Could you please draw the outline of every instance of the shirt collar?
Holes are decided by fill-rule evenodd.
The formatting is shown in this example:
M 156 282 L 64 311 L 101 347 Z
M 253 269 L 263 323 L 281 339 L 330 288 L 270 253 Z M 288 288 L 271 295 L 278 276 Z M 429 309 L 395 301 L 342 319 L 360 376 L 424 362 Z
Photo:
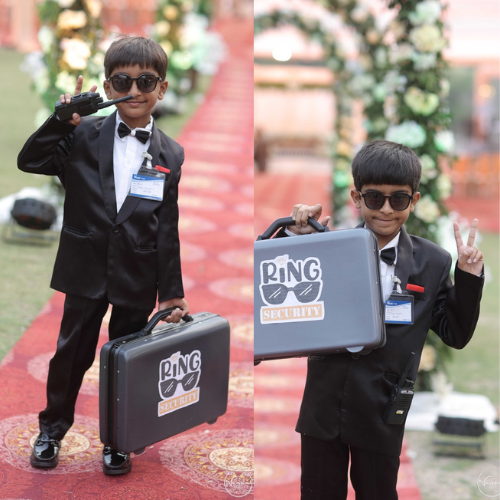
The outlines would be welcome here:
M 381 249 L 379 251 L 379 255 L 382 250 L 392 248 L 394 247 L 396 252 L 395 260 L 393 265 L 395 265 L 397 261 L 398 249 L 398 245 L 401 232 L 401 229 L 394 238 L 389 242 Z M 366 222 L 364 225 L 365 229 L 366 227 Z

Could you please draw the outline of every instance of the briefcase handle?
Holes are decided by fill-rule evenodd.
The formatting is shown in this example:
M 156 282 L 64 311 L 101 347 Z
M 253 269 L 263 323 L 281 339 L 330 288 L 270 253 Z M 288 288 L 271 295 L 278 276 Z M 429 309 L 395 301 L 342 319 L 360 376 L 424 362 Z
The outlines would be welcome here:
M 295 225 L 295 220 L 291 217 L 286 217 L 275 220 L 263 234 L 258 236 L 257 241 L 262 240 L 270 239 L 273 234 L 280 228 Z M 318 232 L 322 233 L 326 230 L 324 226 L 315 219 L 309 216 L 308 220 L 308 224 L 312 227 Z
M 154 315 L 145 326 L 139 333 L 140 336 L 146 336 L 151 334 L 155 326 L 162 320 L 169 316 L 177 307 L 173 307 L 156 312 Z M 189 322 L 193 321 L 193 317 L 189 315 L 186 315 L 181 319 L 185 322 Z

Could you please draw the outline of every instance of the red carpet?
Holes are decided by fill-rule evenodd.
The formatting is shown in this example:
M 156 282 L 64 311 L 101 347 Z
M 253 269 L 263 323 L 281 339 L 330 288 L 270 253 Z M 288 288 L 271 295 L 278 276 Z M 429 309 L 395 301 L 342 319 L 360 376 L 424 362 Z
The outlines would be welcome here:
M 228 411 L 213 426 L 203 425 L 148 448 L 144 454 L 134 457 L 131 474 L 120 477 L 109 477 L 102 474 L 101 446 L 98 431 L 98 359 L 86 376 L 77 404 L 75 424 L 64 440 L 58 468 L 45 471 L 31 468 L 28 459 L 33 441 L 38 433 L 37 413 L 45 407 L 45 384 L 49 360 L 54 352 L 62 309 L 63 295 L 56 294 L 1 364 L 0 409 L 0 499 L 102 499 L 215 500 L 238 497 L 253 498 L 253 343 L 252 332 L 253 310 L 252 265 L 253 212 L 253 20 L 229 20 L 217 22 L 216 28 L 226 39 L 229 52 L 205 100 L 178 140 L 185 147 L 186 155 L 180 193 L 182 259 L 186 293 L 192 312 L 211 311 L 227 318 L 231 324 L 231 347 L 230 390 Z M 101 333 L 100 346 L 108 340 L 105 324 Z

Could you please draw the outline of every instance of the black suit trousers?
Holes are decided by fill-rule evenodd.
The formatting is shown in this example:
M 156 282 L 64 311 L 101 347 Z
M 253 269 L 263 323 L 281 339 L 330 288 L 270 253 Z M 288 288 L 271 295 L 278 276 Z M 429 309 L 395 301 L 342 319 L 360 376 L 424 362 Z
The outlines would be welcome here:
M 55 356 L 50 360 L 47 384 L 47 406 L 39 415 L 40 430 L 55 439 L 61 440 L 73 424 L 77 397 L 86 371 L 92 366 L 95 356 L 102 321 L 108 309 L 109 305 L 107 298 L 95 300 L 70 295 L 66 295 L 63 316 Z M 113 340 L 138 331 L 144 327 L 152 310 L 136 310 L 113 306 L 109 326 L 109 339 Z
M 301 439 L 302 452 L 301 459 L 302 470 L 301 483 L 301 500 L 346 500 L 348 492 L 348 479 L 349 457 L 351 464 L 350 471 L 351 481 L 356 494 L 356 500 L 397 500 L 396 484 L 400 461 L 398 457 L 373 453 L 351 447 L 341 442 L 340 438 L 330 441 L 319 440 L 302 434 Z

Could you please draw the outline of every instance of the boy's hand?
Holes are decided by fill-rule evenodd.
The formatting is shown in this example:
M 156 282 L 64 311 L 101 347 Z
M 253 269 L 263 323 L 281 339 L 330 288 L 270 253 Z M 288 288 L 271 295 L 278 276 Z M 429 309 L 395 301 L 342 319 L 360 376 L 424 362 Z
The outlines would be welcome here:
M 462 270 L 478 276 L 482 273 L 484 263 L 483 254 L 474 245 L 478 223 L 478 219 L 474 219 L 471 226 L 467 242 L 467 245 L 464 244 L 462 238 L 459 225 L 456 221 L 454 224 L 454 230 L 457 247 L 458 258 L 457 265 Z
M 159 311 L 170 308 L 177 307 L 164 321 L 168 323 L 179 323 L 182 317 L 189 313 L 189 307 L 187 301 L 183 298 L 175 298 L 170 300 L 159 303 L 158 309 Z
M 307 223 L 309 217 L 312 217 L 318 221 L 322 212 L 322 206 L 319 204 L 312 206 L 300 204 L 296 204 L 293 208 L 291 216 L 296 222 L 296 226 L 288 226 L 288 229 L 295 234 L 310 234 L 316 231 Z M 326 227 L 331 217 L 329 216 L 322 219 L 321 224 Z
M 80 94 L 82 89 L 83 83 L 83 77 L 84 76 L 80 75 L 77 80 L 77 84 L 76 85 L 74 95 Z M 72 120 L 68 120 L 67 123 L 77 126 L 81 123 L 81 118 L 79 114 L 73 113 Z M 71 101 L 71 96 L 70 92 L 65 94 L 61 94 L 60 99 L 59 99 L 61 103 L 65 103 L 69 104 Z M 91 87 L 90 92 L 96 92 L 97 86 L 95 85 Z

